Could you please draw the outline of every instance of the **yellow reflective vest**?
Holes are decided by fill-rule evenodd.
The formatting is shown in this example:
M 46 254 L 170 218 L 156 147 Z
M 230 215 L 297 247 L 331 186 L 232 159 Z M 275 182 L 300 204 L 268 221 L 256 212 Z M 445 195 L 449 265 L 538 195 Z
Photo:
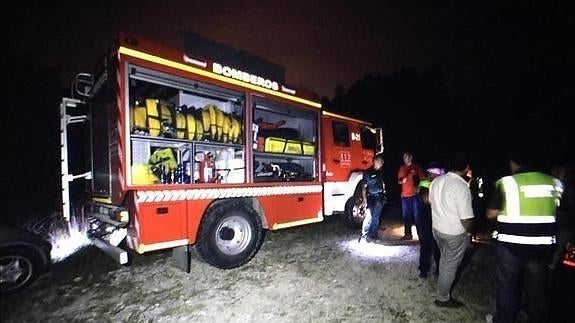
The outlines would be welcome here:
M 555 243 L 555 214 L 560 202 L 562 187 L 560 181 L 549 175 L 538 172 L 527 172 L 512 175 L 501 178 L 496 185 L 503 195 L 503 207 L 497 218 L 497 240 L 509 243 L 527 245 L 550 245 Z

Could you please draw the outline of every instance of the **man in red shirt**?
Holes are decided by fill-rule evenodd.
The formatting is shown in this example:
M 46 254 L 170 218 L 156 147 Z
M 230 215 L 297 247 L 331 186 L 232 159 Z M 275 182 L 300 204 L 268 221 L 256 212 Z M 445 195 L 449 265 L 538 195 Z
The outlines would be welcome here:
M 404 235 L 401 240 L 410 240 L 413 238 L 411 228 L 419 211 L 421 202 L 418 196 L 417 196 L 419 181 L 425 177 L 425 173 L 421 167 L 415 163 L 413 163 L 413 155 L 406 151 L 403 155 L 404 164 L 400 166 L 398 173 L 398 182 L 402 187 L 401 192 L 402 210 L 402 214 L 404 222 Z

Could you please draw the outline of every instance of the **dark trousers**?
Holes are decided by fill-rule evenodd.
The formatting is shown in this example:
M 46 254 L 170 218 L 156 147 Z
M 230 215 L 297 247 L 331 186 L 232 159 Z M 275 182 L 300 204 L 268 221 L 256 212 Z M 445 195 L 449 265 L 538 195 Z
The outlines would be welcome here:
M 429 271 L 431 267 L 431 259 L 433 255 L 437 269 L 439 266 L 440 253 L 433 235 L 432 229 L 431 210 L 430 206 L 421 203 L 421 207 L 415 218 L 415 223 L 420 244 L 419 265 L 420 273 L 426 275 Z
M 378 232 L 381 219 L 381 215 L 384 208 L 384 204 L 381 198 L 377 198 L 371 199 L 368 196 L 368 209 L 369 211 L 366 215 L 363 221 L 362 228 L 362 235 L 374 239 L 378 239 Z
M 404 223 L 404 235 L 412 235 L 412 230 L 411 228 L 414 223 L 416 217 L 419 212 L 420 206 L 420 199 L 417 195 L 409 197 L 401 197 L 402 207 L 402 215 Z
M 524 290 L 527 303 L 525 307 L 529 318 L 529 322 L 549 322 L 546 287 L 547 289 L 547 273 L 549 260 L 553 250 L 548 248 L 549 252 L 540 252 L 540 247 L 532 247 L 538 249 L 538 251 L 530 254 L 528 249 L 531 246 L 514 246 L 510 244 L 502 243 L 498 242 L 496 249 L 497 253 L 496 268 L 496 314 L 494 318 L 494 322 L 499 323 L 514 323 L 518 315 L 521 306 L 522 294 Z

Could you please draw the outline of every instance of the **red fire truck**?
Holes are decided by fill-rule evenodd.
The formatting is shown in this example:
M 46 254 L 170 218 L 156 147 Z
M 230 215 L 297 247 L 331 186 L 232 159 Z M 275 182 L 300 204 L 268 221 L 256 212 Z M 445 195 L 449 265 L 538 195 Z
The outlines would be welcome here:
M 156 250 L 171 249 L 175 265 L 189 271 L 191 247 L 195 247 L 204 260 L 219 268 L 234 268 L 246 263 L 256 254 L 262 243 L 265 232 L 322 221 L 325 216 L 341 213 L 345 223 L 356 227 L 362 217 L 353 211 L 362 170 L 369 167 L 376 150 L 383 151 L 381 130 L 364 121 L 323 111 L 320 103 L 307 93 L 243 69 L 201 57 L 129 34 L 121 34 L 92 74 L 78 74 L 73 83 L 73 97 L 62 99 L 60 107 L 61 120 L 63 216 L 67 219 L 79 212 L 91 221 L 89 235 L 93 243 L 122 264 L 128 263 L 128 248 L 140 254 Z M 89 170 L 72 175 L 69 168 L 71 126 L 80 123 L 89 124 Z M 86 179 L 88 199 L 71 208 L 70 184 L 77 179 Z

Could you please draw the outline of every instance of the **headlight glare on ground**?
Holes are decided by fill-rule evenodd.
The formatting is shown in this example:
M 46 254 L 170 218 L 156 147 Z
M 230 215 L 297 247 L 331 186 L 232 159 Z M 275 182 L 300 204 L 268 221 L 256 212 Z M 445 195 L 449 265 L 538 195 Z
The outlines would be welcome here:
M 72 218 L 65 227 L 52 230 L 49 234 L 49 241 L 52 245 L 51 254 L 51 258 L 54 263 L 62 261 L 84 247 L 91 243 L 87 236 L 88 226 L 84 221 Z

